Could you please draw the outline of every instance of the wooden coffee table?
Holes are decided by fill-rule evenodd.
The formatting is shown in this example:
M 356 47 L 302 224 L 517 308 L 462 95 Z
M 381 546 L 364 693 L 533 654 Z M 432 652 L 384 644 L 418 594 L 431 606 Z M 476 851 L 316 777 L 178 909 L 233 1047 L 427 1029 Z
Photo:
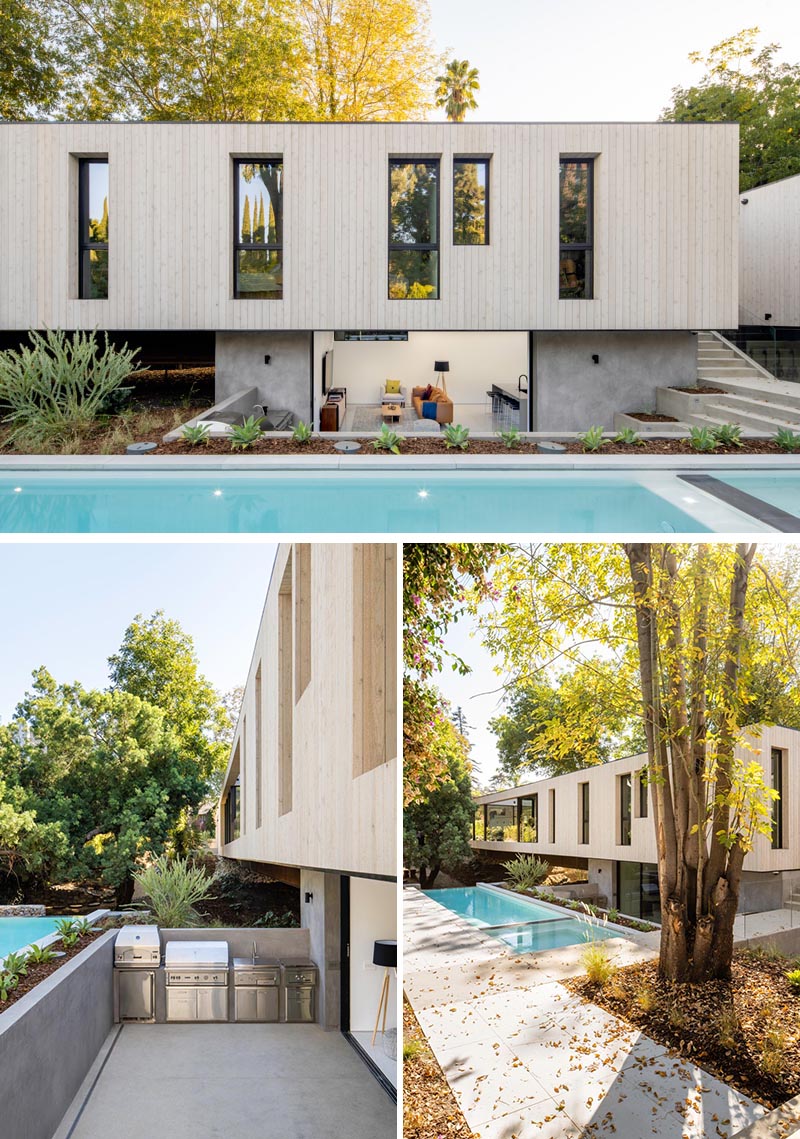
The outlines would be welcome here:
M 384 422 L 398 422 L 400 418 L 403 409 L 400 404 L 393 403 L 389 404 L 383 404 L 381 410 Z

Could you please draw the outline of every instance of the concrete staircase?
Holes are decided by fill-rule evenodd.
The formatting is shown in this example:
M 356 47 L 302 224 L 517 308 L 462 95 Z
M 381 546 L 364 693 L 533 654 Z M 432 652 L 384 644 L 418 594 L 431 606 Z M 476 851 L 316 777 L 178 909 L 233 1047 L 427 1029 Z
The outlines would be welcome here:
M 738 424 L 746 436 L 772 436 L 783 427 L 800 434 L 800 384 L 778 380 L 716 332 L 697 332 L 697 388 L 710 387 L 720 389 L 717 393 L 702 394 L 671 388 L 657 388 L 657 413 L 674 417 L 675 423 L 649 424 L 637 421 L 626 415 L 615 415 L 615 427 L 632 426 L 643 433 L 686 432 L 692 426 L 705 426 L 711 428 L 724 424 Z

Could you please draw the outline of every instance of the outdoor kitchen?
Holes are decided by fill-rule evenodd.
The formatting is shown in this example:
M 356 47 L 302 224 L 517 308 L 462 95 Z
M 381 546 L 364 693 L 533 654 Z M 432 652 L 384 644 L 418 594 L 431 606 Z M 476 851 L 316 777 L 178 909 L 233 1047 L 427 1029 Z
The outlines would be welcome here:
M 287 930 L 161 930 L 155 925 L 132 925 L 122 928 L 116 936 L 114 948 L 114 1023 L 238 1022 L 245 1023 L 314 1023 L 317 1018 L 318 967 L 309 957 L 299 954 Z M 283 955 L 279 956 L 275 949 L 283 947 Z

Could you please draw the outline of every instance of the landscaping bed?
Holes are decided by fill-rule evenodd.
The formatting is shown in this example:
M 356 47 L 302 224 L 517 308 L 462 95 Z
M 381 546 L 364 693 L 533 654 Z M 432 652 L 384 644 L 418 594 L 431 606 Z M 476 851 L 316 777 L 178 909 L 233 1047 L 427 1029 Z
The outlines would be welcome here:
M 658 929 L 657 925 L 621 914 L 613 909 L 606 909 L 590 903 L 583 903 L 579 900 L 569 899 L 563 899 L 543 888 L 523 889 L 515 889 L 503 884 L 497 884 L 512 893 L 518 894 L 559 906 L 580 915 L 585 915 L 587 911 L 594 917 L 607 920 L 613 924 L 641 932 L 652 932 Z
M 473 1139 L 473 1135 L 456 1103 L 453 1093 L 434 1056 L 408 1002 L 403 1000 L 403 1139 Z
M 97 929 L 79 938 L 75 945 L 65 949 L 60 941 L 51 947 L 58 952 L 63 952 L 64 956 L 57 957 L 46 963 L 28 965 L 27 974 L 19 977 L 17 987 L 10 991 L 5 1001 L 0 1000 L 0 1014 L 8 1008 L 74 957 L 84 950 L 90 943 L 105 933 L 106 929 L 98 925 Z
M 570 991 L 616 1015 L 689 1062 L 695 1063 L 767 1108 L 774 1108 L 800 1093 L 800 992 L 794 992 L 784 974 L 797 964 L 773 954 L 742 952 L 734 955 L 731 982 L 711 982 L 700 985 L 674 984 L 660 978 L 655 961 L 619 969 L 604 985 L 592 983 L 585 976 L 563 982 Z

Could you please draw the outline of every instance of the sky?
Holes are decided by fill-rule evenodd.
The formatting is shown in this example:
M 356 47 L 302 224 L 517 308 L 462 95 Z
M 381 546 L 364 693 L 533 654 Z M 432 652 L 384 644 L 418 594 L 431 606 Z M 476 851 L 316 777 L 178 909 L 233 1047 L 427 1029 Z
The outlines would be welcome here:
M 793 62 L 800 60 L 800 14 L 796 0 L 725 0 L 668 0 L 605 0 L 434 0 L 430 0 L 433 36 L 438 49 L 468 61 L 480 71 L 479 110 L 468 116 L 470 121 L 654 121 L 668 102 L 674 85 L 690 85 L 700 77 L 703 68 L 690 64 L 687 57 L 695 49 L 705 55 L 711 46 L 746 27 L 758 26 L 762 33 L 759 43 L 776 42 L 781 45 L 780 58 Z
M 107 658 L 119 648 L 126 627 L 139 612 L 148 617 L 158 608 L 177 620 L 193 638 L 201 670 L 221 693 L 245 682 L 276 551 L 275 545 L 251 543 L 108 543 L 4 544 L 0 550 L 0 596 L 3 600 L 0 627 L 0 722 L 7 722 L 30 683 L 32 669 L 44 664 L 59 682 L 78 680 L 87 688 L 108 686 Z

